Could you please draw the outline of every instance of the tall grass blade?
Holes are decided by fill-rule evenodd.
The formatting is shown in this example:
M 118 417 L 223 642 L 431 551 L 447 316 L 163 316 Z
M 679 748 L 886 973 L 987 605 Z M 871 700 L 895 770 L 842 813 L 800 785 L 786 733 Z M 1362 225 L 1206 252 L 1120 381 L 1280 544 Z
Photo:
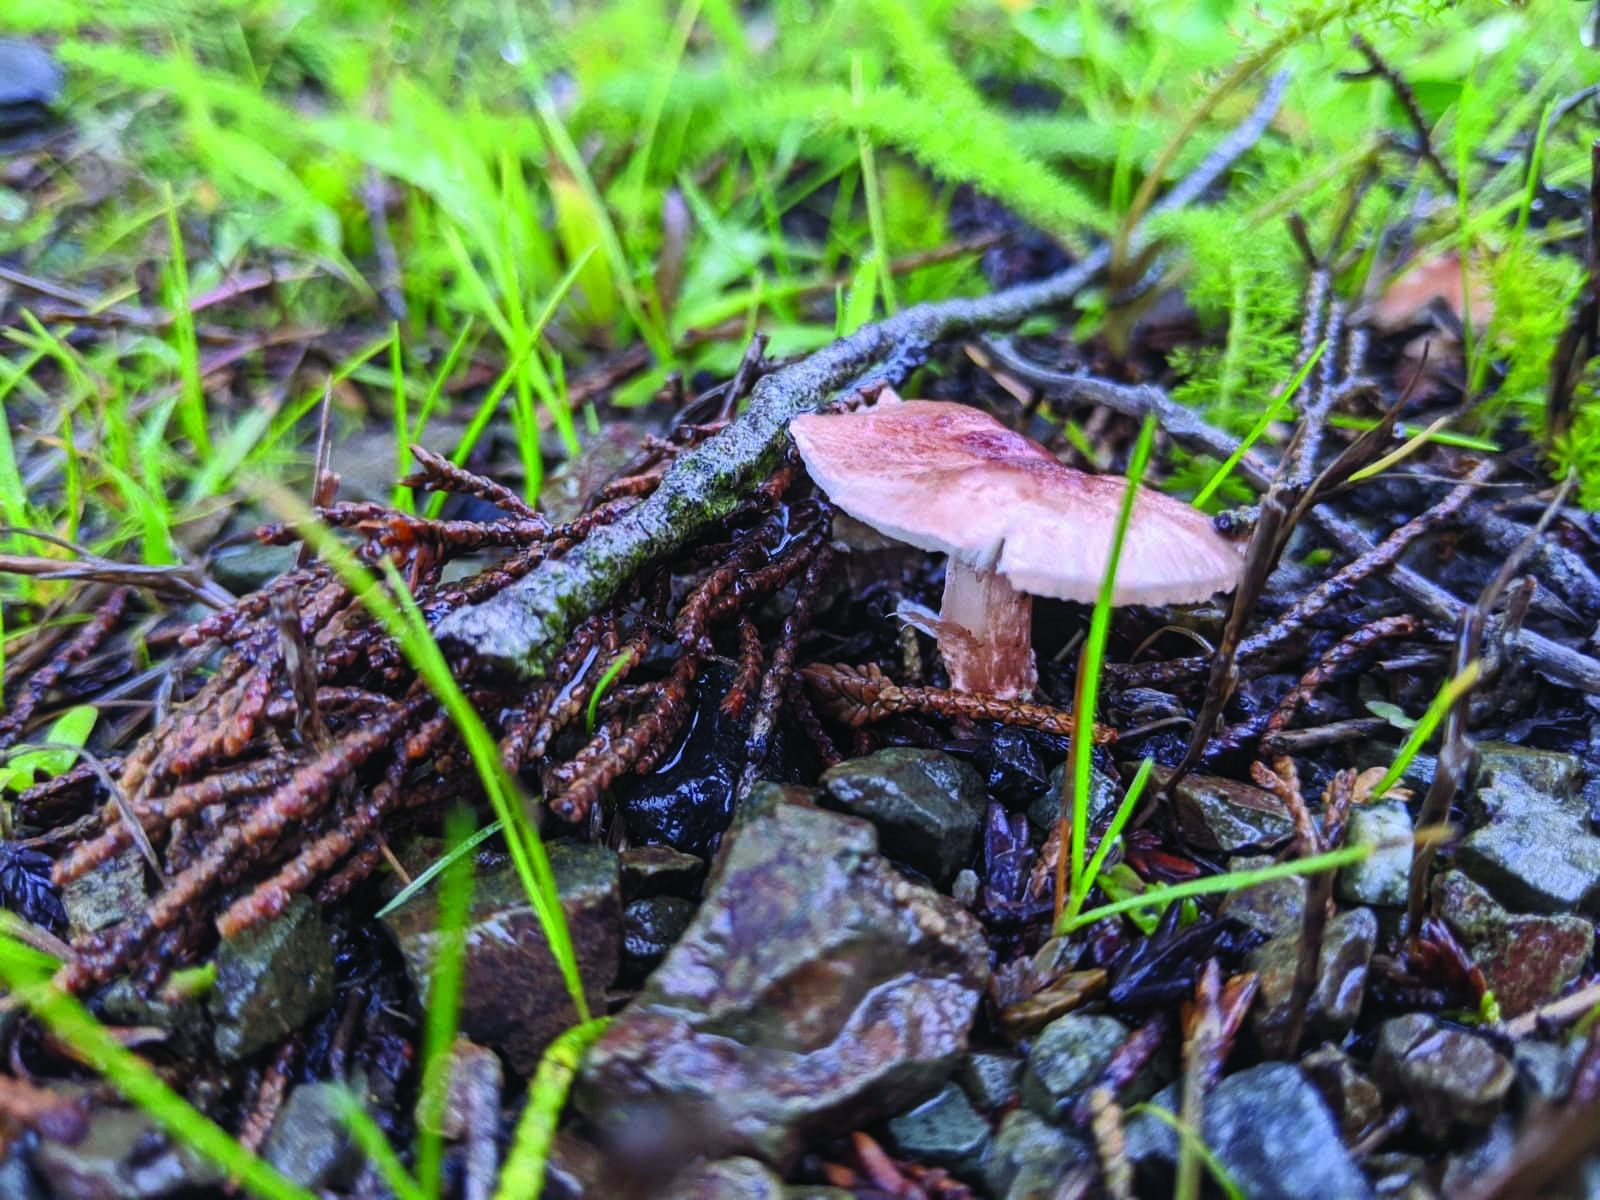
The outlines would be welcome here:
M 1127 484 L 1119 510 L 1115 530 L 1081 657 L 1075 691 L 1070 769 L 1066 774 L 1072 785 L 1072 796 L 1062 795 L 1061 830 L 1070 832 L 1070 882 L 1066 877 L 1069 855 L 1064 845 L 1057 864 L 1054 924 L 1061 933 L 1087 893 L 1085 870 L 1088 812 L 1090 800 L 1092 735 L 1100 675 L 1109 628 L 1116 578 L 1126 534 L 1152 447 L 1156 424 L 1153 416 L 1145 417 L 1127 467 Z
M 603 1018 L 584 1022 L 565 1031 L 547 1047 L 528 1092 L 526 1104 L 501 1173 L 494 1200 L 536 1200 L 541 1193 L 549 1150 L 559 1118 L 583 1054 L 605 1029 L 608 1020 Z

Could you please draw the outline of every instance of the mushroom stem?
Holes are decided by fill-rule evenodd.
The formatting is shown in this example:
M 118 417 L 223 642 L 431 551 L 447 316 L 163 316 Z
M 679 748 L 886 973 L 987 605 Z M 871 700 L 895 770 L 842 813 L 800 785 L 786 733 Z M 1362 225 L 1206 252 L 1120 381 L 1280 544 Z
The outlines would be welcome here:
M 954 689 L 1001 698 L 1025 697 L 1030 695 L 1037 681 L 1031 638 L 1031 595 L 1015 590 L 996 568 L 997 555 L 985 564 L 958 554 L 949 555 L 939 621 L 938 642 Z

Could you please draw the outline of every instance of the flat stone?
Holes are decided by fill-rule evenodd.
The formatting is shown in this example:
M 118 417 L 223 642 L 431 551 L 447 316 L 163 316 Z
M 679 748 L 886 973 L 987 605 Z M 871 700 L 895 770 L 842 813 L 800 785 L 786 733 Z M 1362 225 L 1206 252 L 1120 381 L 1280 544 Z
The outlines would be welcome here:
M 1306 1007 L 1305 1033 L 1312 1037 L 1340 1038 L 1353 1027 L 1361 1010 L 1368 966 L 1377 943 L 1378 921 L 1370 909 L 1358 908 L 1336 915 L 1326 926 L 1319 958 L 1317 982 Z M 1269 1056 L 1289 1053 L 1283 1041 L 1288 1032 L 1294 979 L 1299 959 L 1300 935 L 1298 931 L 1275 939 L 1251 952 L 1247 961 L 1250 969 L 1258 973 L 1259 994 L 1249 1016 L 1251 1028 Z
M 277 919 L 222 941 L 216 953 L 217 980 L 206 996 L 206 1008 L 213 1025 L 213 1043 L 219 1058 L 235 1062 L 266 1046 L 276 1043 L 333 1003 L 335 983 L 332 934 L 321 917 L 318 906 L 304 896 L 296 896 Z
M 1280 800 L 1263 789 L 1225 778 L 1191 773 L 1179 781 L 1173 798 L 1180 832 L 1185 841 L 1203 851 L 1233 854 L 1253 849 L 1268 849 L 1288 839 L 1293 833 L 1293 820 Z M 1153 773 L 1163 785 L 1171 772 L 1159 767 Z
M 1482 1039 L 1423 1014 L 1411 1014 L 1387 1020 L 1380 1028 L 1378 1046 L 1373 1059 L 1373 1075 L 1382 1086 L 1399 1092 L 1411 1109 L 1415 1127 L 1428 1139 L 1442 1144 L 1458 1129 L 1485 1129 L 1501 1111 L 1515 1074 L 1511 1064 Z
M 1341 1139 L 1339 1126 L 1319 1092 L 1296 1065 L 1271 1061 L 1222 1079 L 1207 1096 L 1202 1124 L 1203 1140 L 1246 1197 L 1284 1200 L 1366 1200 L 1373 1192 Z M 1170 1194 L 1172 1170 L 1178 1155 L 1178 1136 L 1167 1122 L 1148 1114 L 1138 1114 L 1125 1127 L 1126 1152 L 1139 1171 L 1139 1195 Z M 1159 1094 L 1152 1103 L 1173 1112 L 1177 1103 L 1176 1086 Z
M 1546 796 L 1571 798 L 1576 796 L 1584 781 L 1584 770 L 1580 761 L 1572 754 L 1528 748 L 1508 743 L 1486 741 L 1478 745 L 1478 783 L 1480 789 L 1520 787 Z
M 1511 915 L 1488 892 L 1460 871 L 1450 871 L 1435 879 L 1432 886 L 1433 905 L 1462 943 L 1484 975 L 1504 1018 L 1522 1015 L 1558 995 L 1583 972 L 1594 945 L 1595 926 L 1583 918 L 1570 915 Z
M 888 1146 L 896 1155 L 909 1161 L 945 1168 L 961 1178 L 975 1177 L 984 1151 L 992 1137 L 990 1123 L 975 1111 L 965 1092 L 954 1083 L 948 1083 L 929 1100 L 890 1119 L 885 1126 Z
M 266 1161 L 300 1185 L 317 1192 L 350 1184 L 366 1158 L 348 1135 L 339 1099 L 350 1090 L 340 1084 L 313 1082 L 293 1087 L 274 1121 L 261 1152 Z
M 806 789 L 766 784 L 753 790 L 723 844 L 693 922 L 629 1007 L 615 1019 L 588 1054 L 574 1093 L 575 1104 L 605 1133 L 634 1127 L 660 1130 L 683 1155 L 749 1154 L 784 1172 L 804 1146 L 859 1128 L 932 1096 L 957 1067 L 988 975 L 988 948 L 981 926 L 954 902 L 904 878 L 877 851 L 877 832 L 869 822 L 817 808 Z
M 983 782 L 973 768 L 939 751 L 909 747 L 891 747 L 866 757 L 841 763 L 825 771 L 820 780 L 829 806 L 870 821 L 877 827 L 883 854 L 907 864 L 941 885 L 970 863 L 975 852 L 985 805 Z
M 1064 1124 L 1087 1088 L 1097 1080 L 1109 1060 L 1131 1033 L 1128 1027 L 1113 1017 L 1071 1013 L 1048 1024 L 1034 1041 L 1023 1076 L 1022 1095 L 1024 1103 L 1041 1117 Z M 1148 1097 L 1158 1086 L 1155 1072 L 1148 1063 L 1116 1098 L 1126 1105 Z
M 571 997 L 516 871 L 508 866 L 477 878 L 468 915 L 460 1029 L 463 1036 L 500 1052 L 514 1073 L 531 1075 L 547 1043 L 578 1020 Z M 548 854 L 591 1013 L 603 1013 L 605 992 L 616 978 L 621 948 L 622 914 L 620 879 L 616 855 L 603 847 L 560 842 L 549 845 Z M 436 893 L 428 888 L 382 919 L 400 949 L 412 983 L 425 1009 L 438 942 Z
M 1407 807 L 1398 800 L 1382 800 L 1353 808 L 1348 819 L 1347 845 L 1386 846 L 1373 852 L 1371 857 L 1340 870 L 1336 885 L 1338 896 L 1353 904 L 1403 907 L 1407 902 L 1412 853 L 1413 822 Z
M 1010 1055 L 983 1053 L 969 1053 L 963 1060 L 958 1073 L 959 1081 L 974 1104 L 980 1109 L 991 1111 L 1002 1108 L 1019 1097 L 1023 1060 Z
M 1579 792 L 1580 766 L 1573 756 L 1487 743 L 1481 747 L 1478 783 L 1468 800 L 1480 825 L 1458 847 L 1456 864 L 1512 910 L 1541 913 L 1600 912 L 1600 839 L 1592 831 L 1588 804 Z
M 982 1179 L 989 1195 L 997 1200 L 1044 1200 L 1055 1195 L 1065 1176 L 1075 1168 L 1087 1168 L 1093 1163 L 1093 1152 L 1085 1141 L 1060 1129 L 1027 1109 L 1018 1109 L 1006 1114 L 982 1162 Z

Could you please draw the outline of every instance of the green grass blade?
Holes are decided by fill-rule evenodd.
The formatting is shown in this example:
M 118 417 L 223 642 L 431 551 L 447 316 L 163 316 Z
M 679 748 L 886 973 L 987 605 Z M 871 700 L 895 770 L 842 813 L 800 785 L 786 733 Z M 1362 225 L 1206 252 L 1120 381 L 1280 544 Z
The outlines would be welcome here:
M 1297 392 L 1326 350 L 1327 342 L 1323 340 L 1315 349 L 1286 386 L 1276 394 L 1247 435 L 1211 477 L 1192 502 L 1195 507 L 1201 507 L 1222 486 L 1245 455 L 1278 415 L 1286 401 Z
M 1123 829 L 1137 807 L 1154 767 L 1154 759 L 1147 757 L 1142 762 L 1126 791 L 1124 797 L 1099 843 L 1080 881 L 1081 894 L 1073 896 L 1070 901 L 1074 911 L 1079 908 L 1098 877 L 1110 852 L 1117 842 Z
M 1062 797 L 1062 824 L 1071 823 L 1070 880 L 1064 880 L 1058 867 L 1056 925 L 1059 933 L 1069 926 L 1088 891 L 1085 867 L 1094 714 L 1099 693 L 1099 680 L 1109 629 L 1116 578 L 1126 534 L 1152 447 L 1156 425 L 1153 415 L 1145 417 L 1127 467 L 1127 484 L 1119 509 L 1115 530 L 1081 657 L 1075 691 L 1070 767 L 1065 776 L 1072 780 L 1073 795 Z M 1062 860 L 1064 865 L 1069 861 L 1064 846 Z
M 528 1092 L 528 1097 L 500 1176 L 494 1200 L 536 1200 L 541 1193 L 549 1150 L 560 1115 L 583 1054 L 605 1029 L 608 1020 L 603 1018 L 584 1022 L 565 1031 L 547 1047 Z
M 886 224 L 871 135 L 864 125 L 857 126 L 856 134 L 861 176 L 880 291 L 887 313 L 892 314 L 897 310 Z M 851 83 L 853 100 L 859 107 L 864 101 L 864 93 L 861 55 L 852 55 Z
M 1481 662 L 1475 658 L 1436 695 L 1423 716 L 1410 731 L 1395 759 L 1371 795 L 1381 798 L 1400 780 L 1422 747 L 1430 738 L 1456 701 L 1477 683 L 1481 670 Z
M 375 914 L 380 919 L 397 910 L 427 886 L 434 878 L 447 869 L 460 857 L 469 855 L 480 844 L 502 830 L 499 820 L 494 820 L 455 845 L 420 873 Z
M 1107 918 L 1135 910 L 1162 905 L 1190 897 L 1228 892 L 1283 878 L 1312 875 L 1323 871 L 1339 869 L 1367 859 L 1380 847 L 1376 845 L 1358 845 L 1248 871 L 1225 873 L 1152 889 L 1133 897 L 1099 906 L 1082 912 L 1057 932 L 1068 933 Z
M 614 682 L 634 664 L 635 653 L 630 649 L 620 654 L 615 661 L 610 664 L 600 678 L 589 701 L 586 712 L 586 732 L 592 736 L 596 725 L 598 709 L 600 704 Z
M 390 356 L 392 423 L 395 442 L 395 470 L 397 479 L 408 474 L 411 469 L 410 445 L 413 441 L 409 420 L 402 346 L 399 321 L 391 321 L 391 337 Z M 391 506 L 403 512 L 415 513 L 413 490 L 397 483 L 391 491 Z
M 473 859 L 467 854 L 452 854 L 440 888 L 436 928 L 439 935 L 425 1005 L 426 1019 L 422 1051 L 422 1079 L 416 1113 L 417 1128 L 416 1166 L 421 1185 L 429 1200 L 437 1200 L 441 1190 L 443 1159 L 443 1126 L 462 996 L 468 914 L 473 890 Z M 463 845 L 473 832 L 471 812 L 462 808 L 453 813 L 446 825 L 446 843 L 453 848 Z
M 205 462 L 211 451 L 205 400 L 200 370 L 198 342 L 192 309 L 187 264 L 176 202 L 169 184 L 166 191 L 167 221 L 170 251 L 167 298 L 172 324 L 172 334 L 178 355 L 181 375 L 180 425 L 193 446 L 198 461 Z

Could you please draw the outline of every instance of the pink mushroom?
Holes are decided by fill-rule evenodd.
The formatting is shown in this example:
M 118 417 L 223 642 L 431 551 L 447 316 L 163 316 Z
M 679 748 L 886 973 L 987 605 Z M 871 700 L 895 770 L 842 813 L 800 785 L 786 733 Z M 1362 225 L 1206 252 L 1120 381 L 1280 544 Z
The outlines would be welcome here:
M 845 513 L 899 541 L 948 556 L 942 605 L 936 620 L 920 622 L 935 634 L 955 689 L 1003 697 L 1028 695 L 1037 681 L 1031 642 L 1031 595 L 1085 602 L 1095 599 L 1105 567 L 1126 482 L 1122 477 L 1090 475 L 1065 466 L 1043 447 L 982 412 L 956 403 L 900 399 L 886 390 L 875 406 L 854 413 L 805 415 L 792 420 L 790 431 L 812 479 Z M 1156 605 L 1199 601 L 1236 586 L 1242 566 L 1240 549 L 1220 535 L 1204 513 L 1161 493 L 1141 488 L 1126 536 L 1114 592 L 1114 603 Z

